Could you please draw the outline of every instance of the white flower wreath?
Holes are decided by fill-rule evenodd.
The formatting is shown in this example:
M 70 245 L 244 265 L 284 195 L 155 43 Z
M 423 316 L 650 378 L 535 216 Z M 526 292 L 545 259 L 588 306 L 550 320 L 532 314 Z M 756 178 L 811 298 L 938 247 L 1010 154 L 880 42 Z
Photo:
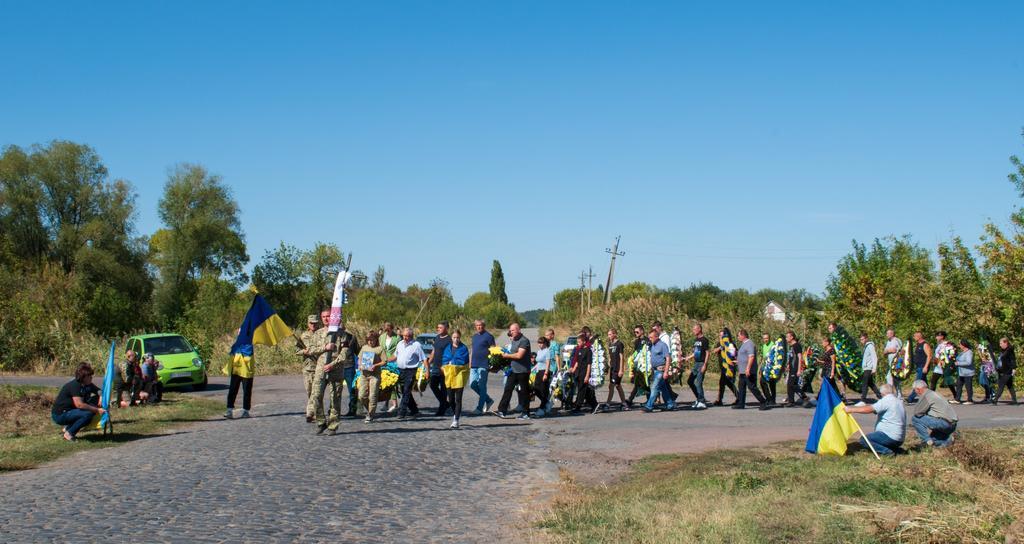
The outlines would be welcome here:
M 605 380 L 605 351 L 600 341 L 594 340 L 592 347 L 592 359 L 589 382 L 592 387 L 599 387 L 603 385 Z

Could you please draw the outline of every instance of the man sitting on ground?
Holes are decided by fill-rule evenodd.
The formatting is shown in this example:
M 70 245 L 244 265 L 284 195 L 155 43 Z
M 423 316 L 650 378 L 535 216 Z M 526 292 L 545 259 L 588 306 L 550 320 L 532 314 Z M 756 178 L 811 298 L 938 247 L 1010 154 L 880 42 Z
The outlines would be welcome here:
M 74 379 L 64 385 L 60 390 L 53 405 L 51 415 L 53 421 L 57 424 L 62 426 L 62 437 L 69 442 L 75 440 L 79 430 L 90 422 L 95 414 L 102 414 L 106 411 L 94 404 L 98 399 L 98 388 L 92 383 L 93 369 L 88 363 L 81 363 L 76 370 Z
M 934 391 L 928 388 L 928 384 L 923 380 L 916 380 L 913 384 L 913 389 L 919 399 L 914 411 L 911 423 L 924 445 L 929 446 L 944 447 L 953 444 L 958 419 L 956 414 L 947 400 Z
M 905 439 L 906 423 L 906 413 L 902 400 L 894 396 L 892 386 L 888 384 L 882 384 L 879 389 L 881 397 L 876 403 L 868 405 L 848 406 L 844 407 L 847 413 L 878 413 L 874 432 L 867 434 L 866 438 L 861 438 L 860 442 L 864 447 L 869 447 L 868 440 L 879 455 L 894 455 Z

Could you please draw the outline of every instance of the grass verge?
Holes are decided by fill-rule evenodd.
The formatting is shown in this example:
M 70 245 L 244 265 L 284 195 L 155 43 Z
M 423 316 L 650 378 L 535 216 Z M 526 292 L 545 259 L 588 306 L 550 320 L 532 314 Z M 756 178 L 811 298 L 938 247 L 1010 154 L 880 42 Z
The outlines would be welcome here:
M 856 543 L 883 542 L 924 543 L 1020 541 L 1024 531 L 1024 436 L 1019 429 L 965 431 L 951 448 L 917 452 L 877 461 L 867 450 L 843 457 L 818 457 L 802 454 L 802 444 L 790 443 L 756 449 L 654 457 L 641 461 L 630 475 L 612 486 L 582 487 L 568 479 L 551 512 L 539 523 L 554 542 L 577 543 L 615 542 L 622 543 L 706 542 L 711 543 L 833 542 Z
M 0 385 L 0 471 L 28 469 L 64 456 L 81 451 L 108 447 L 165 433 L 173 426 L 207 419 L 223 410 L 223 402 L 171 392 L 165 393 L 163 402 L 155 405 L 116 410 L 112 412 L 115 433 L 105 438 L 97 431 L 80 431 L 77 442 L 69 443 L 60 438 L 59 427 L 50 419 L 50 411 L 57 389 L 32 386 Z

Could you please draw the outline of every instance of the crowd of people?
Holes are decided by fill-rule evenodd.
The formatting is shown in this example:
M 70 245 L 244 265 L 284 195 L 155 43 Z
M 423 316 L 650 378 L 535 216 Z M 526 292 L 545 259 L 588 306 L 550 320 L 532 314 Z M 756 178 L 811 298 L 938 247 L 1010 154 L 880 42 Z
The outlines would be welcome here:
M 364 345 L 342 327 L 334 341 L 328 337 L 325 314 L 311 315 L 297 354 L 306 360 L 307 421 L 317 424 L 317 433 L 335 433 L 342 417 L 355 417 L 361 407 L 366 424 L 376 420 L 380 401 L 400 420 L 420 415 L 414 392 L 429 388 L 439 402 L 434 416 L 452 415 L 451 428 L 459 428 L 466 385 L 477 395 L 473 415 L 489 413 L 501 418 L 529 419 L 563 413 L 599 413 L 613 410 L 676 411 L 679 387 L 688 387 L 695 399 L 687 410 L 702 410 L 719 405 L 745 410 L 750 396 L 760 410 L 793 407 L 813 408 L 816 377 L 836 389 L 851 412 L 878 413 L 879 420 L 872 444 L 881 453 L 891 452 L 903 442 L 906 425 L 905 404 L 915 404 L 912 425 L 925 443 L 940 446 L 951 443 L 957 420 L 951 404 L 975 404 L 974 381 L 976 373 L 984 393 L 979 402 L 998 404 L 1005 390 L 1016 405 L 1013 377 L 1016 366 L 1014 349 L 1006 338 L 1000 339 L 998 355 L 979 362 L 971 342 L 963 339 L 955 347 L 940 330 L 934 348 L 920 331 L 913 333 L 913 346 L 905 346 L 890 328 L 880 353 L 867 334 L 860 334 L 859 377 L 855 382 L 841 371 L 833 336 L 837 326 L 833 322 L 818 348 L 806 349 L 792 330 L 777 342 L 764 333 L 758 346 L 746 329 L 739 329 L 734 344 L 731 330 L 723 328 L 714 342 L 705 336 L 702 325 L 693 325 L 692 337 L 684 341 L 677 328 L 671 335 L 660 323 L 634 326 L 632 351 L 628 353 L 616 329 L 606 330 L 604 343 L 586 326 L 577 331 L 572 349 L 565 352 L 550 328 L 538 339 L 536 352 L 517 324 L 508 327 L 508 342 L 496 353 L 497 340 L 478 319 L 468 343 L 459 330 L 450 331 L 448 322 L 438 323 L 432 351 L 427 355 L 409 327 L 397 332 L 391 322 L 366 336 Z M 487 381 L 492 373 L 504 378 L 503 397 L 497 402 L 487 394 Z M 397 385 L 382 388 L 381 371 L 388 364 L 397 368 Z M 709 401 L 704 388 L 705 378 L 713 372 L 718 374 L 717 396 Z M 350 401 L 346 413 L 340 413 L 346 383 Z M 896 372 L 900 357 L 905 355 L 910 371 Z M 940 385 L 949 387 L 950 400 L 935 392 Z M 775 371 L 763 363 L 773 357 L 781 361 Z M 779 402 L 778 382 L 785 380 L 785 399 Z M 912 381 L 910 394 L 904 398 L 900 386 Z M 882 356 L 888 364 L 884 376 L 879 375 Z M 725 403 L 725 390 L 733 392 L 734 402 Z M 329 409 L 324 409 L 324 391 L 329 392 Z M 602 400 L 598 388 L 608 387 Z

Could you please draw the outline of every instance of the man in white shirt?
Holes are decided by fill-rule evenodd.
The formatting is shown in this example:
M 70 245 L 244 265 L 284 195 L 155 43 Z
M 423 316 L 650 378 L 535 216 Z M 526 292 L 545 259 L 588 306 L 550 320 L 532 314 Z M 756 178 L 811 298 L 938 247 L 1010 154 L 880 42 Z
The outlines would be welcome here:
M 879 455 L 894 455 L 905 439 L 907 418 L 903 402 L 894 395 L 891 385 L 883 384 L 880 389 L 881 397 L 876 403 L 869 405 L 848 406 L 844 408 L 847 413 L 877 413 L 878 417 L 875 427 L 875 431 L 866 435 L 867 440 Z M 863 436 L 860 441 L 865 447 L 869 447 Z
M 900 385 L 901 379 L 892 373 L 892 366 L 894 361 L 903 347 L 902 341 L 896 337 L 894 329 L 890 328 L 886 332 L 887 340 L 884 349 L 884 354 L 886 355 L 889 370 L 886 379 L 886 383 L 892 384 L 894 395 L 898 398 L 902 398 Z M 903 363 L 908 366 L 912 363 L 908 360 Z
M 402 332 L 402 340 L 398 343 L 395 353 L 395 361 L 399 371 L 399 380 L 402 390 L 402 394 L 398 412 L 398 419 L 401 420 L 408 416 L 414 417 L 418 415 L 419 410 L 412 393 L 416 378 L 417 369 L 422 364 L 426 357 L 419 342 L 413 340 L 413 329 L 406 327 Z
M 881 399 L 882 395 L 879 390 L 874 381 L 874 375 L 877 370 L 878 357 L 874 343 L 868 337 L 867 333 L 863 332 L 860 335 L 860 340 L 864 347 L 862 362 L 862 372 L 861 395 L 859 405 L 864 406 L 867 402 L 867 394 L 869 387 L 875 394 L 877 399 Z

